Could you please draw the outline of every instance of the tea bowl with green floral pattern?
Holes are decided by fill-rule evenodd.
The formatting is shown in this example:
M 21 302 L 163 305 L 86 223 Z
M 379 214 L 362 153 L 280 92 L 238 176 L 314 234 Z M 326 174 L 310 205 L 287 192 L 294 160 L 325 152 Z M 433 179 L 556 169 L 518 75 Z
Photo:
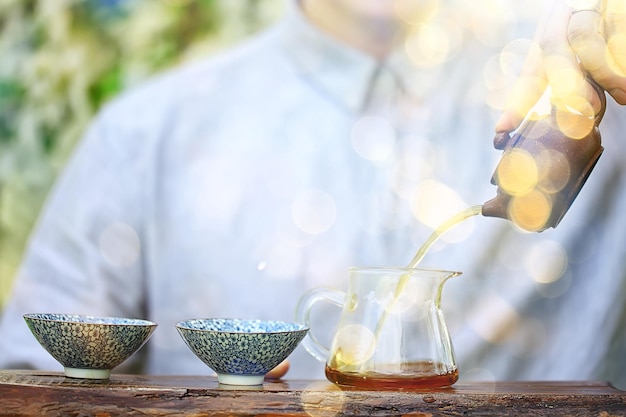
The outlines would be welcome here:
M 308 331 L 308 327 L 295 323 L 268 320 L 208 318 L 206 319 L 193 319 L 182 321 L 176 324 L 176 328 L 183 339 L 192 352 L 215 372 L 219 383 L 229 385 L 261 385 L 266 374 L 289 356 L 302 340 Z
M 42 347 L 64 367 L 64 372 L 67 377 L 91 379 L 109 379 L 112 370 L 126 360 L 143 346 L 156 328 L 157 324 L 146 320 L 117 317 L 104 317 L 70 314 L 31 313 L 23 316 L 29 328 Z

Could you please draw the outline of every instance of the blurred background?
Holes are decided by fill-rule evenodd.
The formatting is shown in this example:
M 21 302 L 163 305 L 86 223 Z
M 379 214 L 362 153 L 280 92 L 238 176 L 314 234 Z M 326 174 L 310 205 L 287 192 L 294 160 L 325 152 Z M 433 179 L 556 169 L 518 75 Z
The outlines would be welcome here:
M 235 44 L 279 19 L 290 5 L 288 0 L 0 0 L 0 310 L 6 301 L 29 235 L 50 188 L 89 122 L 102 105 L 122 91 L 140 83 L 149 77 L 181 63 L 207 57 Z M 466 37 L 473 36 L 495 53 L 476 82 L 488 88 L 487 104 L 497 111 L 502 105 L 512 80 L 516 76 L 531 43 L 528 38 L 519 38 L 519 32 L 528 34 L 542 5 L 542 0 L 517 1 L 505 0 L 395 0 L 402 16 L 411 16 L 418 20 L 409 22 L 414 28 L 406 41 L 405 49 L 415 66 L 434 70 L 457 53 Z
M 213 54 L 241 40 L 279 18 L 284 10 L 286 0 L 0 0 L 0 310 L 6 301 L 30 231 L 53 182 L 91 118 L 108 99 L 152 75 L 182 62 Z

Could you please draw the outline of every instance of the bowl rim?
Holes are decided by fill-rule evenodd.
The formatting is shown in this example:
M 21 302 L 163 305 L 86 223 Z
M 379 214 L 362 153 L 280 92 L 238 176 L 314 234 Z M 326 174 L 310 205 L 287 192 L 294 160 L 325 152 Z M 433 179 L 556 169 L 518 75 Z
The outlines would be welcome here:
M 114 326 L 142 326 L 153 327 L 158 326 L 158 324 L 149 320 L 144 319 L 132 318 L 117 316 L 78 314 L 70 313 L 27 313 L 22 315 L 24 319 L 34 320 L 53 323 L 61 323 L 87 325 Z M 56 318 L 42 316 L 57 316 Z M 116 320 L 123 321 L 115 323 Z
M 200 332 L 227 334 L 277 334 L 285 334 L 311 330 L 308 326 L 297 322 L 285 321 L 281 320 L 261 319 L 232 318 L 222 317 L 207 317 L 205 318 L 192 318 L 179 321 L 175 326 L 178 329 Z M 226 330 L 204 329 L 194 328 L 185 324 L 192 321 L 216 321 L 218 320 L 232 322 L 259 323 L 273 323 L 296 326 L 297 328 L 289 330 L 267 331 L 248 331 Z

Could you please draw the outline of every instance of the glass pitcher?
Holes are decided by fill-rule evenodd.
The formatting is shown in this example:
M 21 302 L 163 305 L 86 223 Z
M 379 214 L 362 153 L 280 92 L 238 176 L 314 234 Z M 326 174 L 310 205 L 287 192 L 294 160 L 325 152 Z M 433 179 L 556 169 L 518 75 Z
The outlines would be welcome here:
M 303 346 L 312 356 L 325 363 L 325 372 L 327 379 L 336 384 L 376 389 L 444 387 L 454 384 L 459 377 L 451 341 L 440 306 L 443 286 L 447 279 L 462 274 L 458 272 L 413 268 L 398 268 L 392 267 L 364 268 L 354 267 L 349 270 L 349 283 L 347 292 L 325 288 L 315 288 L 302 295 L 297 308 L 297 320 L 309 326 L 311 309 L 318 301 L 328 302 L 343 308 L 330 348 L 323 346 L 315 337 L 315 332 L 313 328 L 303 341 Z

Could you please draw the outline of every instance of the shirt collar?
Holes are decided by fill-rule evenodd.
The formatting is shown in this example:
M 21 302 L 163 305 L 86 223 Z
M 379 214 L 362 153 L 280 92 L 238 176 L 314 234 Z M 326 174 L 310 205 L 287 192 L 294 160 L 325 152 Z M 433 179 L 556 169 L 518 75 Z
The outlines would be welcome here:
M 336 40 L 312 24 L 294 1 L 282 26 L 283 35 L 282 37 L 287 55 L 301 76 L 305 77 L 320 94 L 353 112 L 363 112 L 375 97 L 391 97 L 402 84 L 389 66 L 369 55 Z

